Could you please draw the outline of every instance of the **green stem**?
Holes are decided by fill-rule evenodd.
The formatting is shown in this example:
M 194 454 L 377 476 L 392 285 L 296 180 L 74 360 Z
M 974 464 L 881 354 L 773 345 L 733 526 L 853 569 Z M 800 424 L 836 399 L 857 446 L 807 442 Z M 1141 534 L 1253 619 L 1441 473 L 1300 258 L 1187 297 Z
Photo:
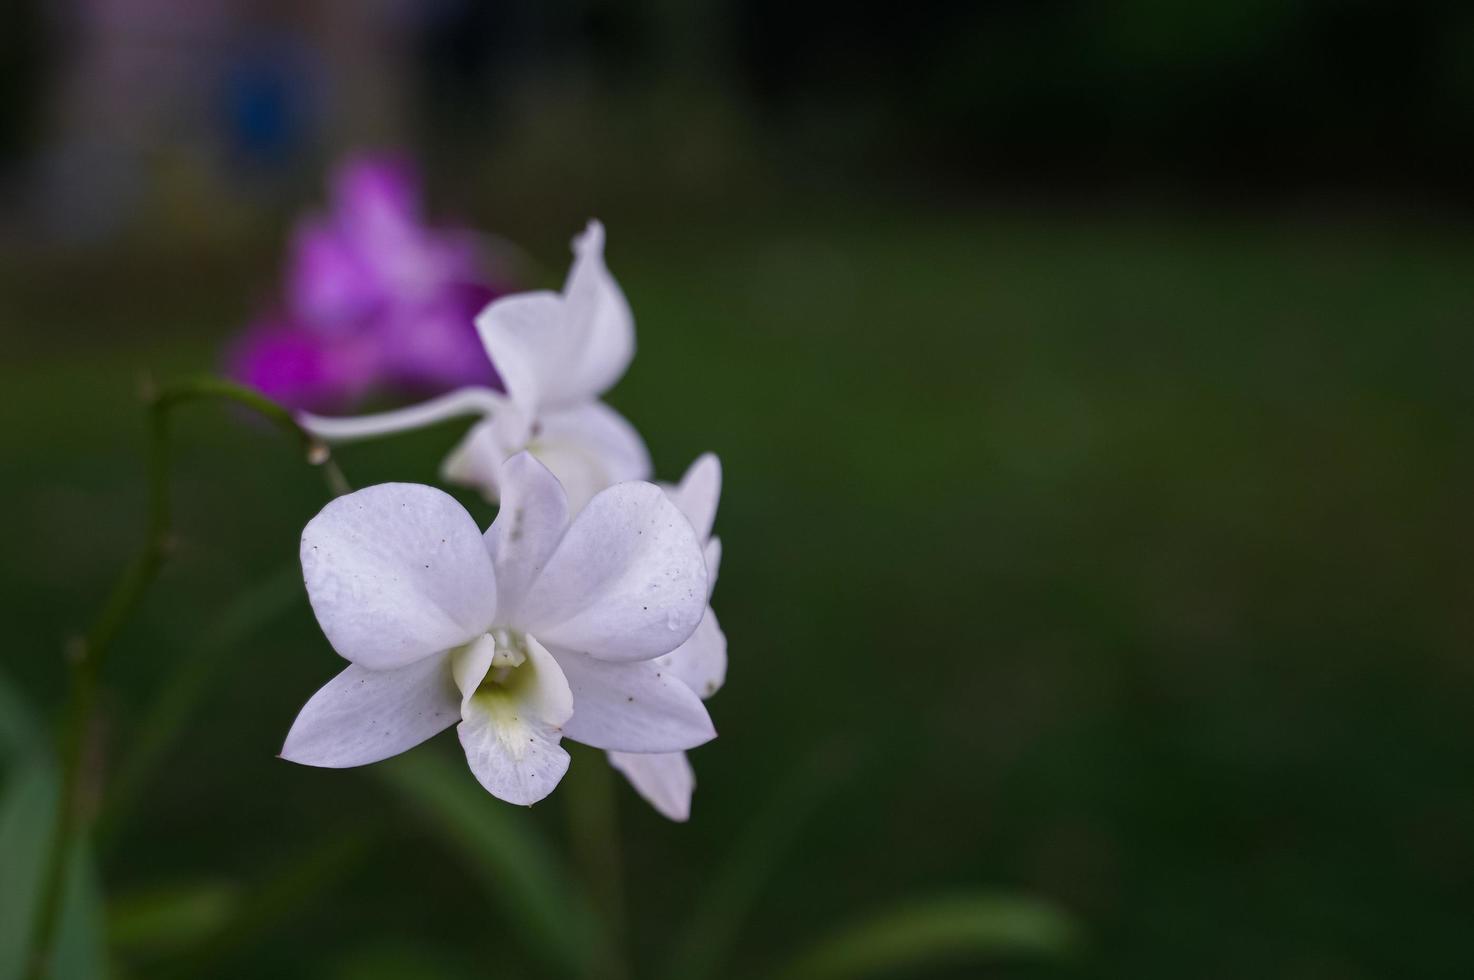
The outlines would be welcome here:
M 340 472 L 329 461 L 327 448 L 299 425 L 289 411 L 252 390 L 230 382 L 213 378 L 196 378 L 173 383 L 153 393 L 149 399 L 149 444 L 147 456 L 148 502 L 146 536 L 139 554 L 121 573 L 93 626 L 69 652 L 71 679 L 59 747 L 62 783 L 61 794 L 45 866 L 28 963 L 29 977 L 39 980 L 49 976 L 72 841 L 84 824 L 80 789 L 84 758 L 102 664 L 113 640 L 131 617 L 168 558 L 171 547 L 171 498 L 168 477 L 170 458 L 170 423 L 173 410 L 181 405 L 204 400 L 231 402 L 249 409 L 301 444 L 311 464 L 322 465 L 333 493 L 346 489 Z

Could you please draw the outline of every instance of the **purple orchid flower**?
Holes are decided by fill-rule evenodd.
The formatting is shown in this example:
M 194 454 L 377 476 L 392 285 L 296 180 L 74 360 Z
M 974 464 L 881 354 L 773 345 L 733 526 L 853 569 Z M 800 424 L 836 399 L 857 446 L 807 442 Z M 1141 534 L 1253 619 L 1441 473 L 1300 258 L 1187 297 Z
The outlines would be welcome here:
M 344 410 L 371 392 L 385 389 L 432 395 L 461 385 L 501 385 L 475 332 L 474 316 L 501 293 L 487 271 L 488 263 L 475 235 L 465 230 L 430 228 L 422 220 L 418 177 L 408 163 L 394 158 L 360 157 L 344 163 L 332 180 L 331 211 L 300 221 L 291 242 L 282 306 L 248 329 L 227 355 L 230 375 L 295 409 Z

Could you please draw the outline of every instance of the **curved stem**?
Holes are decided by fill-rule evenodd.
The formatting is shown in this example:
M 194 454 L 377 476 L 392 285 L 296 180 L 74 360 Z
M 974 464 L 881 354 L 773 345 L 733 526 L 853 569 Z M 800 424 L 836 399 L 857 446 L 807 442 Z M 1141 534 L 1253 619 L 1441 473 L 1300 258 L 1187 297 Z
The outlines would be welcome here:
M 146 537 L 139 554 L 122 572 L 94 623 L 82 639 L 69 649 L 71 680 L 60 742 L 61 792 L 45 866 L 28 961 L 29 976 L 35 980 L 49 976 L 72 841 L 83 825 L 80 787 L 85 750 L 101 667 L 113 640 L 132 615 L 168 557 L 171 547 L 171 498 L 168 477 L 170 458 L 169 438 L 171 414 L 180 405 L 203 400 L 229 401 L 252 411 L 301 444 L 309 463 L 323 467 L 331 491 L 336 494 L 347 490 L 341 473 L 330 460 L 327 447 L 297 422 L 288 410 L 250 389 L 217 378 L 197 378 L 173 383 L 153 393 L 149 399 L 149 443 L 147 457 L 148 501 Z
M 303 412 L 297 417 L 303 429 L 322 440 L 337 444 L 366 439 L 417 429 L 456 417 L 468 415 L 488 415 L 500 409 L 505 402 L 503 397 L 490 389 L 479 387 L 469 387 L 456 390 L 413 406 L 383 413 L 352 417 L 325 417 Z

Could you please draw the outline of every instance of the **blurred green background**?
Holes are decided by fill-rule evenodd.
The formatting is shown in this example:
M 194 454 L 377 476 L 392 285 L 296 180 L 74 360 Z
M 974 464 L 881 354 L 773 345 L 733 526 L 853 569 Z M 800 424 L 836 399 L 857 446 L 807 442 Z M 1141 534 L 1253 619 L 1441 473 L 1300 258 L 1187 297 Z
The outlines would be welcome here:
M 175 557 L 111 656 L 88 772 L 101 817 L 95 849 L 116 975 L 334 978 L 604 975 L 761 977 L 864 915 L 934 896 L 996 895 L 1021 924 L 982 959 L 895 970 L 893 976 L 1450 977 L 1473 972 L 1474 838 L 1471 510 L 1474 235 L 1466 208 L 1474 119 L 1474 12 L 1456 3 L 920 3 L 876 13 L 836 3 L 216 5 L 171 17 L 163 4 L 118 1 L 7 9 L 0 105 L 0 324 L 6 341 L 3 509 L 4 681 L 45 727 L 64 698 L 66 639 L 84 628 L 144 532 L 142 379 L 207 371 L 274 285 L 293 213 L 322 201 L 325 166 L 354 147 L 399 146 L 425 165 L 433 215 L 461 216 L 526 248 L 530 286 L 557 283 L 571 234 L 592 214 L 609 225 L 608 261 L 636 311 L 640 355 L 609 401 L 639 426 L 665 479 L 707 449 L 724 460 L 722 576 L 714 601 L 730 641 L 730 681 L 709 706 L 722 737 L 693 754 L 699 784 L 690 824 L 665 823 L 586 750 L 554 797 L 525 812 L 477 795 L 449 735 L 379 768 L 327 773 L 273 758 L 299 706 L 340 664 L 312 622 L 296 567 L 297 533 L 326 494 L 293 445 L 240 415 L 206 406 L 179 418 Z M 432 477 L 464 423 L 338 452 L 352 484 Z M 597 940 L 562 908 L 585 900 L 612 939 Z M 25 862 L 12 812 L 0 883 Z M 0 754 L 6 792 L 23 788 L 19 753 Z

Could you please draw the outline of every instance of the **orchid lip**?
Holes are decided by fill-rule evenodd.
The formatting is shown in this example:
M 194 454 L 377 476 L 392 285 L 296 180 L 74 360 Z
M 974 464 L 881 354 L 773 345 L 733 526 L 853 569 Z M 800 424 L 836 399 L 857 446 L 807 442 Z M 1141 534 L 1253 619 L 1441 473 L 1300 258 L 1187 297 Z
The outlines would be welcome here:
M 463 697 L 463 710 L 473 702 L 518 700 L 528 692 L 528 685 L 534 680 L 535 666 L 529 664 L 528 637 L 523 633 L 505 628 L 494 628 L 484 632 L 472 640 L 449 651 L 452 676 Z

